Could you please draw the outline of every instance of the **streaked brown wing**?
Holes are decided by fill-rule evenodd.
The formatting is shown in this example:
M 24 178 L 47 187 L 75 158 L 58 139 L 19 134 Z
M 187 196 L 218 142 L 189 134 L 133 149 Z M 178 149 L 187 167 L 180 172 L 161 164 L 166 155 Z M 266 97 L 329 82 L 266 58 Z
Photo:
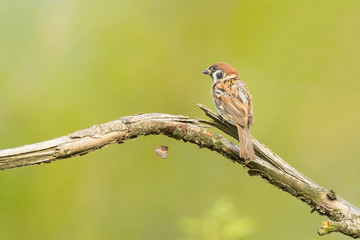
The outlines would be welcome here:
M 219 108 L 223 111 L 223 114 L 227 115 L 224 119 L 229 118 L 229 120 L 234 122 L 244 127 L 253 121 L 253 116 L 251 102 L 251 97 L 246 85 L 237 79 L 228 79 L 230 80 L 219 81 L 214 84 L 212 90 L 214 99 Z
M 253 108 L 252 104 L 251 95 L 246 85 L 244 84 L 242 88 L 242 89 L 244 93 L 247 97 L 248 103 L 248 116 L 249 122 L 252 126 L 254 122 Z

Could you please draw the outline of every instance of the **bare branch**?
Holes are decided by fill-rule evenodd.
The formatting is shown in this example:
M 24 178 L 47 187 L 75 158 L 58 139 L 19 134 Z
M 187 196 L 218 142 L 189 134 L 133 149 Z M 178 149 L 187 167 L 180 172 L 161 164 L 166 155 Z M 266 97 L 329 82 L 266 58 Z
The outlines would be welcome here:
M 210 131 L 207 126 L 202 125 L 202 122 L 215 127 L 236 139 L 237 135 L 236 128 L 225 121 L 219 116 L 204 106 L 198 105 L 212 120 L 190 119 L 188 117 L 157 113 L 136 115 L 125 117 L 103 124 L 77 131 L 69 135 L 47 141 L 15 148 L 0 151 L 0 170 L 17 167 L 38 164 L 85 154 L 113 143 L 121 143 L 126 140 L 143 135 L 165 135 L 176 139 L 190 142 L 219 153 L 229 159 L 245 166 L 250 176 L 259 175 L 273 185 L 287 192 L 311 206 L 312 210 L 329 217 L 332 221 L 324 222 L 319 231 L 320 236 L 336 231 L 355 238 L 360 238 L 360 210 L 335 194 L 333 190 L 327 190 L 314 182 L 289 165 L 264 145 L 253 137 L 252 141 L 256 154 L 256 160 L 247 163 L 238 156 L 239 147 L 220 135 Z

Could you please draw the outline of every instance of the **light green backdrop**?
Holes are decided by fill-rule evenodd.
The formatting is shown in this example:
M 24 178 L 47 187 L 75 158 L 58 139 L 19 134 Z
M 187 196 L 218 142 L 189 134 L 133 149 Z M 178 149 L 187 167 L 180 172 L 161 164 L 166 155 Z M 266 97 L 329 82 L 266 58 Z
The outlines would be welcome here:
M 204 68 L 217 61 L 225 61 L 235 66 L 251 91 L 254 103 L 255 123 L 251 133 L 299 170 L 324 187 L 333 188 L 340 196 L 360 207 L 360 149 L 360 96 L 360 0 L 316 0 L 293 1 L 285 0 L 178 1 L 53 0 L 0 0 L 0 150 L 46 140 L 97 124 L 135 113 L 161 112 L 199 117 L 204 117 L 194 104 L 202 103 L 213 108 L 210 92 L 211 78 L 200 74 Z M 52 163 L 3 171 L 0 175 L 0 239 L 100 239 L 177 239 L 181 240 L 276 239 L 346 239 L 337 233 L 321 238 L 316 233 L 325 217 L 310 213 L 308 206 L 257 178 L 248 176 L 241 167 L 208 150 L 199 150 L 196 146 L 159 136 L 147 136 L 80 157 Z M 155 156 L 153 148 L 162 145 L 169 145 L 169 158 L 165 161 Z

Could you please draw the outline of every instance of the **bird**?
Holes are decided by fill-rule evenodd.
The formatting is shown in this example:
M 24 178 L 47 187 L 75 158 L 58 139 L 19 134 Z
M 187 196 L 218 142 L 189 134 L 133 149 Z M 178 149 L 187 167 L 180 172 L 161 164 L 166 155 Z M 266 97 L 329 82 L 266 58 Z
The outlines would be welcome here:
M 215 104 L 215 106 L 221 117 L 226 121 L 237 127 L 239 142 L 239 156 L 245 160 L 248 164 L 251 160 L 255 160 L 255 154 L 251 139 L 250 130 L 250 125 L 253 125 L 254 121 L 253 109 L 251 95 L 245 83 L 240 80 L 236 69 L 227 63 L 219 62 L 213 64 L 202 72 L 203 74 L 210 75 L 213 80 L 213 84 L 211 88 L 211 94 Z

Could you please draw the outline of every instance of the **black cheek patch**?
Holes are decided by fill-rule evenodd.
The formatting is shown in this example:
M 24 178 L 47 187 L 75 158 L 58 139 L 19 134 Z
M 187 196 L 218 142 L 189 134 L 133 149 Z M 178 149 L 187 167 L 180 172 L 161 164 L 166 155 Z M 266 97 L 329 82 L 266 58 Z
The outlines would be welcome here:
M 223 72 L 221 71 L 216 74 L 217 79 L 221 79 L 223 76 Z

